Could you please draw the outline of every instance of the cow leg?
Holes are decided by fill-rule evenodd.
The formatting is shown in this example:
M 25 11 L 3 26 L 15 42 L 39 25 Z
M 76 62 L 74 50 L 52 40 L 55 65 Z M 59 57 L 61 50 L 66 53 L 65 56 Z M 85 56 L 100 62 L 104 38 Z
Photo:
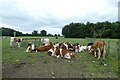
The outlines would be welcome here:
M 56 48 L 54 48 L 53 52 L 53 56 L 57 57 L 55 56 L 57 56 L 56 53 Z
M 98 59 L 100 59 L 101 53 L 99 48 L 97 49 L 98 51 Z
M 103 59 L 105 59 L 106 51 L 105 47 L 104 45 L 103 54 Z
M 29 52 L 30 45 L 29 47 L 28 45 L 28 49 L 27 47 L 26 52 Z
M 63 57 L 62 53 L 62 49 L 60 49 L 60 56 Z
M 38 52 L 37 49 L 36 52 Z
M 79 52 L 78 49 L 75 49 L 75 52 Z
M 55 52 L 52 52 L 51 56 L 55 56 L 56 58 L 57 54 L 56 56 Z
M 20 47 L 20 43 L 18 41 L 17 45 L 18 43 L 18 47 Z
M 96 58 L 96 51 L 94 51 L 94 55 Z
M 59 55 L 55 57 L 59 58 L 61 56 Z
M 10 41 L 10 48 L 13 44 L 13 41 Z
M 70 53 L 67 53 L 67 55 L 66 53 L 64 57 L 67 59 L 71 59 Z

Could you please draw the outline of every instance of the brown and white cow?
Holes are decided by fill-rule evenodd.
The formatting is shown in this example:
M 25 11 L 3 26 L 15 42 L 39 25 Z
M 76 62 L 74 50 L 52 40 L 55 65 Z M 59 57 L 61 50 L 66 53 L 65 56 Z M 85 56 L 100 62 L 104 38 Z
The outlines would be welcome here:
M 105 41 L 101 40 L 98 40 L 96 41 L 95 42 L 91 47 L 89 51 L 91 52 L 89 53 L 93 53 L 95 57 L 98 55 L 98 59 L 100 59 L 101 54 L 103 57 L 103 59 L 105 59 L 106 53 L 105 44 L 106 46 Z
M 21 38 L 11 37 L 10 40 L 10 47 L 14 46 L 12 45 L 16 43 L 17 43 L 18 47 L 20 47 L 20 45 L 23 39 Z
M 58 58 L 60 57 L 63 58 L 63 57 L 67 59 L 71 59 L 71 58 L 75 57 L 75 53 L 71 51 L 66 50 L 68 49 L 63 49 L 62 47 L 56 46 L 58 47 L 51 48 L 48 52 L 48 54 L 51 54 L 51 56 L 54 56 Z
M 38 46 L 33 49 L 37 52 L 47 51 L 52 48 L 53 48 L 52 42 L 50 42 L 49 45 Z M 30 52 L 34 51 L 32 49 L 32 45 L 29 49 L 29 53 Z
M 36 45 L 30 42 L 28 42 L 28 46 L 26 50 L 26 52 L 30 52 L 29 51 L 31 52 L 36 50 L 35 49 Z

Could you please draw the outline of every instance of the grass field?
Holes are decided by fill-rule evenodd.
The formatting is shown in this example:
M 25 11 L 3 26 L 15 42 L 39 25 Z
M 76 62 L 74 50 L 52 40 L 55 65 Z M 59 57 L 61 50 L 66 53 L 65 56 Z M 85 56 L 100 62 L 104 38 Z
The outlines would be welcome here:
M 53 57 L 47 55 L 47 52 L 40 52 L 26 53 L 25 51 L 27 47 L 27 43 L 24 42 L 22 43 L 20 48 L 17 47 L 17 45 L 11 48 L 9 46 L 9 37 L 2 40 L 2 65 L 3 63 L 2 70 L 3 70 L 2 74 L 3 78 L 53 78 L 51 77 L 60 78 L 118 78 L 118 62 L 117 53 L 115 49 L 111 49 L 110 51 L 111 53 L 107 55 L 106 60 L 103 60 L 102 58 L 99 60 L 95 58 L 86 51 L 84 52 L 76 53 L 76 58 L 74 59 L 69 60 L 65 59 L 57 59 Z M 67 38 L 59 37 L 59 39 L 55 39 L 54 37 L 49 37 L 51 42 L 65 42 L 76 43 L 76 42 L 82 45 L 86 45 L 89 41 L 86 39 Z M 117 39 L 109 39 L 111 41 L 113 41 L 114 42 L 109 45 L 116 48 L 118 46 L 116 45 Z M 108 39 L 104 39 L 107 43 Z M 38 45 L 39 42 L 34 42 Z

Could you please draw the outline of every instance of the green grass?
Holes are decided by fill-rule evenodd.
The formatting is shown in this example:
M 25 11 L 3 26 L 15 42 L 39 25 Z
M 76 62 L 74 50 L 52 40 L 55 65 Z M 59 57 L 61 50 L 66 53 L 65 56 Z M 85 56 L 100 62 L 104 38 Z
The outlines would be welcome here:
M 90 76 L 97 78 L 105 78 L 107 77 L 112 78 L 110 77 L 115 78 L 119 77 L 118 76 L 118 62 L 117 53 L 115 49 L 111 49 L 110 52 L 110 54 L 108 54 L 106 60 L 103 60 L 102 58 L 99 60 L 98 60 L 91 55 L 86 51 L 84 52 L 76 53 L 76 58 L 78 59 L 69 60 L 72 62 L 68 63 L 65 63 L 63 62 L 65 66 L 69 66 L 79 74 L 74 74 L 77 75 L 78 75 L 82 73 L 86 75 L 88 75 L 88 77 L 92 77 Z M 47 56 L 47 52 L 40 52 L 36 53 L 37 52 L 30 53 L 23 52 L 25 51 L 27 46 L 26 47 L 27 43 L 25 42 L 24 41 L 21 45 L 21 48 L 18 48 L 16 44 L 14 47 L 10 48 L 9 45 L 9 38 L 7 38 L 2 40 L 2 59 L 3 64 L 9 65 L 12 64 L 17 64 L 23 62 L 24 60 L 28 60 L 31 63 L 35 63 L 40 60 L 36 58 L 32 58 L 35 57 L 39 56 L 40 57 L 45 56 L 46 58 L 45 57 L 44 61 L 48 61 L 48 58 L 53 60 L 53 61 L 57 59 L 55 58 L 54 58 Z M 49 37 L 50 39 L 50 41 L 55 42 L 65 42 L 76 43 L 76 42 L 82 45 L 86 45 L 86 44 L 91 41 L 89 41 L 85 39 L 67 38 L 59 37 L 59 39 L 55 39 L 55 37 Z M 109 43 L 111 44 L 109 45 L 115 48 L 118 46 L 116 45 L 117 39 L 102 39 L 105 40 L 107 42 L 109 40 L 114 42 Z M 37 42 L 37 45 L 39 45 L 39 42 Z M 104 66 L 104 64 L 107 64 L 107 66 Z M 65 59 L 60 60 L 62 61 Z M 91 62 L 94 61 L 96 62 Z

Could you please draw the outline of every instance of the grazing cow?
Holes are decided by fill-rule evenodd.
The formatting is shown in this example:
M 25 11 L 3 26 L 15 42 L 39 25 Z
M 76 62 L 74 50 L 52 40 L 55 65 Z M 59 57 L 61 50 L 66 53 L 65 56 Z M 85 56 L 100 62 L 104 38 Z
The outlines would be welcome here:
M 10 40 L 10 47 L 13 46 L 14 43 L 17 43 L 18 47 L 20 47 L 20 45 L 23 39 L 21 38 L 11 37 Z
M 42 45 L 48 45 L 49 43 L 49 38 L 41 38 L 41 41 Z
M 94 53 L 95 58 L 98 53 L 98 58 L 99 60 L 101 55 L 102 55 L 104 60 L 105 58 L 106 52 L 105 45 L 105 41 L 101 40 L 97 40 L 99 41 L 95 41 L 95 43 L 91 46 L 90 51 L 90 53 Z

